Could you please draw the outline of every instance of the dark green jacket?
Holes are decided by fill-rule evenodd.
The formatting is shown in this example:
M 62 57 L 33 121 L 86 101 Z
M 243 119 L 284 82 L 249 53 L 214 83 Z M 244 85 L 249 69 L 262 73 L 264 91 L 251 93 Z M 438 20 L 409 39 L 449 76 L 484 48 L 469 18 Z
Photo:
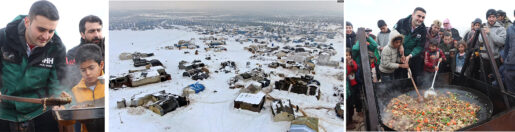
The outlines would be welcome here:
M 376 57 L 376 61 L 375 66 L 379 66 L 380 65 L 380 61 L 381 59 L 380 54 L 378 50 L 378 45 L 375 40 L 371 37 L 368 37 L 367 40 L 370 44 L 367 47 L 369 52 L 373 52 L 375 57 Z M 359 45 L 359 41 L 358 40 L 354 46 L 353 44 L 352 51 L 352 56 L 358 65 L 361 66 L 360 49 Z M 368 54 L 367 55 L 368 57 Z
M 0 63 L 0 75 L 1 79 L 0 88 L 2 95 L 6 95 L 31 98 L 43 98 L 58 95 L 61 91 L 59 79 L 64 78 L 65 52 L 65 47 L 56 33 L 49 42 L 43 47 L 37 47 L 32 51 L 30 56 L 27 55 L 27 46 L 24 33 L 25 33 L 24 19 L 24 16 L 20 16 L 12 22 L 7 25 L 6 28 L 0 29 L 0 52 L 2 56 Z M 44 113 L 42 104 L 35 104 L 3 100 L 0 104 L 0 119 L 16 122 L 21 122 L 30 120 Z M 46 110 L 50 110 L 52 107 L 48 106 Z
M 403 48 L 404 46 L 404 55 L 407 56 L 410 54 L 414 57 L 419 55 L 424 52 L 424 46 L 426 42 L 426 39 L 427 29 L 423 22 L 420 26 L 418 26 L 412 33 L 411 28 L 411 15 L 410 15 L 406 18 L 400 19 L 396 24 L 394 27 L 400 34 L 404 35 Z

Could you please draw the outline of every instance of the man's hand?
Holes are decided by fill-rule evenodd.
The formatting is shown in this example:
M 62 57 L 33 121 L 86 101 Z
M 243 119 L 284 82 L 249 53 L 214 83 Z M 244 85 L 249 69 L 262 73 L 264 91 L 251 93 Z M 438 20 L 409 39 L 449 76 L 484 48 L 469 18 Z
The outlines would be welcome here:
M 53 106 L 52 110 L 65 110 L 66 108 L 62 105 L 58 105 L 60 106 Z
M 491 30 L 487 27 L 486 27 L 484 28 L 483 28 L 486 34 L 488 34 L 490 31 Z
M 411 57 L 411 55 L 407 55 L 409 56 L 406 56 L 406 59 L 404 63 L 408 64 Z
M 71 97 L 67 92 L 63 91 L 62 91 L 60 95 L 61 98 L 71 98 Z M 55 106 L 51 109 L 56 110 L 62 110 L 67 109 L 62 105 L 58 105 L 60 106 Z
M 405 62 L 406 61 L 406 57 L 405 56 L 401 56 L 400 60 L 401 62 Z
M 67 92 L 63 91 L 62 91 L 60 95 L 61 98 L 71 98 L 71 97 Z
M 403 64 L 399 64 L 399 67 L 407 69 L 408 67 L 409 69 L 409 65 L 406 63 L 401 63 Z

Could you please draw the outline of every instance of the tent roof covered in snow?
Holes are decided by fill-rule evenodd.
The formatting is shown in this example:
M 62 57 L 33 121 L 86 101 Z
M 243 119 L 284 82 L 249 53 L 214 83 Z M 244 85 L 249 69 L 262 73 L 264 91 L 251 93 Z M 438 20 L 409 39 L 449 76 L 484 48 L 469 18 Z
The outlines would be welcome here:
M 303 116 L 304 117 L 299 117 L 292 121 L 291 124 L 290 128 L 290 132 L 318 132 L 318 118 L 311 117 L 307 117 Z
M 245 102 L 251 104 L 256 104 L 256 105 L 261 103 L 262 100 L 265 95 L 264 93 L 260 92 L 259 92 L 255 94 L 249 93 L 243 93 L 239 94 L 239 96 L 234 100 L 236 101 Z

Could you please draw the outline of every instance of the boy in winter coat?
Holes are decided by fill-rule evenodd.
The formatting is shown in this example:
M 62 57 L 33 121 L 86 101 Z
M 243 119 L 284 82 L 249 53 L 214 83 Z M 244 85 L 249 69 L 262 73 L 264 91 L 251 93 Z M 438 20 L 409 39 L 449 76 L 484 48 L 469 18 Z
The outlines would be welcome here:
M 431 82 L 431 80 L 429 80 L 433 78 L 427 77 L 434 75 L 434 71 L 438 71 L 438 63 L 445 59 L 445 56 L 442 50 L 440 50 L 437 46 L 439 42 L 435 41 L 433 41 L 430 43 L 429 50 L 425 52 L 424 66 L 425 80 L 426 78 L 425 82 Z
M 382 62 L 379 67 L 379 69 L 381 77 L 381 81 L 388 81 L 396 79 L 395 77 L 394 79 L 394 72 L 399 68 L 407 68 L 410 66 L 406 63 L 402 63 L 404 58 L 403 53 L 403 49 L 402 45 L 404 38 L 402 35 L 398 35 L 392 39 L 389 45 L 384 47 L 383 51 L 381 53 L 381 62 Z

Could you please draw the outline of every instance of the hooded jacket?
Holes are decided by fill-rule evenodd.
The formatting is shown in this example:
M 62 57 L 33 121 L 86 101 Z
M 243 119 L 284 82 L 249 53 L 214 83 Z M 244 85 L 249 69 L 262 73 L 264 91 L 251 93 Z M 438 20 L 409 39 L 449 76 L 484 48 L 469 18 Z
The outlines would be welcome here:
M 44 47 L 37 47 L 32 50 L 30 56 L 27 55 L 27 44 L 25 38 L 24 16 L 18 16 L 15 20 L 10 23 L 4 28 L 0 30 L 0 51 L 2 55 L 0 67 L 0 76 L 2 81 L 0 84 L 0 90 L 3 95 L 31 98 L 44 98 L 56 95 L 63 90 L 60 87 L 60 79 L 64 78 L 65 52 L 65 47 L 57 34 L 56 33 Z M 21 122 L 30 120 L 44 113 L 43 109 L 43 105 L 5 100 L 0 103 L 0 119 L 15 122 Z M 46 109 L 47 110 L 51 110 L 51 107 Z
M 393 39 L 392 38 L 388 46 L 384 47 L 383 51 L 381 53 L 381 63 L 379 66 L 379 70 L 384 73 L 392 73 L 399 67 L 400 59 L 401 56 L 398 48 L 394 48 L 393 45 Z M 398 37 L 402 37 L 403 40 L 405 38 L 401 35 L 398 35 Z

